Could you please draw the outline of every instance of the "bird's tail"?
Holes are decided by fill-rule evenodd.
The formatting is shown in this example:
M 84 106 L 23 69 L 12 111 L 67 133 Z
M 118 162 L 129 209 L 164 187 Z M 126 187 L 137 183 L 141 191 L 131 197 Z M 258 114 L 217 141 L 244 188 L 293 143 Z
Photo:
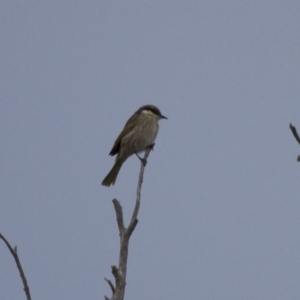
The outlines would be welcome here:
M 121 167 L 123 163 L 117 160 L 111 170 L 108 174 L 104 179 L 102 182 L 103 187 L 104 186 L 107 186 L 114 185 L 119 172 Z

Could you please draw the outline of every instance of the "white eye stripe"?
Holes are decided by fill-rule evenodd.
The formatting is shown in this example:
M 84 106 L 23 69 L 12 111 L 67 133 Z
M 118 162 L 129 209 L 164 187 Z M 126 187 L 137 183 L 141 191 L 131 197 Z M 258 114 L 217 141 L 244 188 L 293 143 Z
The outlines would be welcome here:
M 155 115 L 154 114 L 151 110 L 142 110 L 142 113 L 151 115 Z

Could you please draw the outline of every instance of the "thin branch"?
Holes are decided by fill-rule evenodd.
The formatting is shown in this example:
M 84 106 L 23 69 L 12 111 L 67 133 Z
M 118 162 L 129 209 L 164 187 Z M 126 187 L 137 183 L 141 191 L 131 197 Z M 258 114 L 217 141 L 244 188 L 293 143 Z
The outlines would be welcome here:
M 300 144 L 300 138 L 297 132 L 296 127 L 295 127 L 291 124 L 290 123 L 290 128 L 297 142 Z
M 112 291 L 113 294 L 115 292 L 115 288 L 112 282 L 109 280 L 105 278 L 104 278 L 109 285 Z
M 129 229 L 126 230 L 126 234 L 130 237 L 136 226 L 138 222 L 138 219 L 134 219 L 132 222 L 131 226 L 127 228 Z
M 130 223 L 126 231 L 126 234 L 128 234 L 130 238 L 130 236 L 132 233 L 134 229 L 137 224 L 137 216 L 139 211 L 141 195 L 141 189 L 143 181 L 143 177 L 144 171 L 148 156 L 149 156 L 150 152 L 153 148 L 154 147 L 150 147 L 146 149 L 144 157 L 142 163 L 141 161 L 141 166 L 140 171 L 138 184 L 137 189 L 136 198 L 136 202 L 135 206 L 131 219 Z
M 115 279 L 115 286 L 109 280 L 105 279 L 111 287 L 113 294 L 111 299 L 109 299 L 105 296 L 105 300 L 123 300 L 125 292 L 126 280 L 127 265 L 128 253 L 129 239 L 135 228 L 138 222 L 137 216 L 139 211 L 141 196 L 141 189 L 143 181 L 143 176 L 148 157 L 154 145 L 148 148 L 145 152 L 144 158 L 141 161 L 141 165 L 138 184 L 137 189 L 136 197 L 136 201 L 133 213 L 127 230 L 124 226 L 122 207 L 117 199 L 113 199 L 114 208 L 116 213 L 117 222 L 119 230 L 120 238 L 119 267 L 112 266 L 112 273 Z
M 295 127 L 291 124 L 290 123 L 290 128 L 297 142 L 300 144 L 300 138 L 297 132 L 296 127 Z M 300 162 L 300 154 L 297 158 L 297 161 Z
M 26 293 L 27 300 L 31 300 L 30 292 L 29 287 L 27 283 L 27 280 L 23 271 L 17 252 L 17 246 L 14 247 L 16 248 L 13 248 L 3 235 L 0 233 L 0 237 L 4 242 L 9 249 L 11 253 L 14 258 L 21 277 L 23 283 L 24 289 L 25 295 Z
M 119 230 L 120 236 L 122 235 L 125 229 L 124 225 L 123 216 L 122 207 L 120 203 L 117 199 L 113 199 L 112 202 L 113 202 L 116 214 L 117 222 Z

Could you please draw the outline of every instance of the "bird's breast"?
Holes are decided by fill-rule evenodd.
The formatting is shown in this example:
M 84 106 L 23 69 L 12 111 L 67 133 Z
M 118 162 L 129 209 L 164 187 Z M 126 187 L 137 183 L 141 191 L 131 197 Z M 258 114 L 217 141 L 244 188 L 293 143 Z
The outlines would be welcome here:
M 130 132 L 126 134 L 122 140 L 121 144 L 121 148 L 124 153 L 124 155 L 129 156 L 137 152 L 143 152 L 146 148 L 154 143 L 159 129 L 158 123 L 157 119 L 156 121 L 152 116 L 148 117 L 141 118 Z

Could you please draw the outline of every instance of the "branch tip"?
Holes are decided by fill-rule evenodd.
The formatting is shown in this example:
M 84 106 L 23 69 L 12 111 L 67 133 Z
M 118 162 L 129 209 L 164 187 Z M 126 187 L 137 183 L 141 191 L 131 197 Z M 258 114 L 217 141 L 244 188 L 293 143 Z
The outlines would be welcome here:
M 105 278 L 104 277 L 105 280 L 109 285 L 111 289 L 113 294 L 114 294 L 115 290 L 115 288 L 112 282 L 109 280 Z
M 31 297 L 29 288 L 25 274 L 22 268 L 20 260 L 17 253 L 17 246 L 16 246 L 13 248 L 3 235 L 0 232 L 0 239 L 2 239 L 10 251 L 14 259 L 16 264 L 19 271 L 20 276 L 22 280 L 23 285 L 23 289 L 27 298 L 27 300 L 31 300 Z
M 293 135 L 298 143 L 300 144 L 300 138 L 297 131 L 296 127 L 291 124 L 290 125 L 290 130 L 292 131 Z
M 120 235 L 122 235 L 125 229 L 124 225 L 123 214 L 122 207 L 120 203 L 117 199 L 113 199 L 112 201 L 113 203 L 116 215 L 117 222 Z

